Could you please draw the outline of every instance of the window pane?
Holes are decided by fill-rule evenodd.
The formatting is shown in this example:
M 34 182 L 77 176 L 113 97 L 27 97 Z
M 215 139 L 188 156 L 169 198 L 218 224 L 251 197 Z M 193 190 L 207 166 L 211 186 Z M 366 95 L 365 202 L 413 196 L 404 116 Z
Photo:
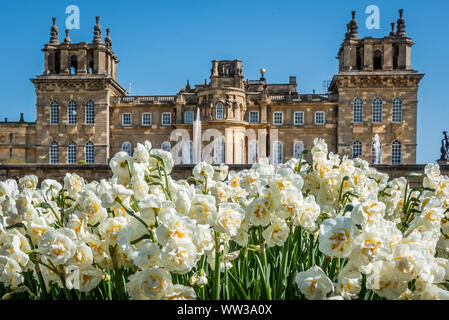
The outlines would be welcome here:
M 392 121 L 395 122 L 402 122 L 402 100 L 399 98 L 395 98 L 393 101 L 393 108 Z
M 151 113 L 143 113 L 142 116 L 142 125 L 147 126 L 151 125 Z
M 283 122 L 283 113 L 281 112 L 274 112 L 274 124 L 277 125 L 281 125 Z
M 122 150 L 123 152 L 127 152 L 129 155 L 133 155 L 131 153 L 131 143 L 127 141 L 123 143 L 122 146 Z
M 295 112 L 294 115 L 294 124 L 297 125 L 302 125 L 304 120 L 304 113 L 302 112 Z
M 218 120 L 222 120 L 223 118 L 223 105 L 220 103 L 219 102 L 216 106 L 216 119 Z
M 324 112 L 315 112 L 315 124 L 320 125 L 324 124 Z
M 122 125 L 125 126 L 130 126 L 131 124 L 131 114 L 129 113 L 123 113 L 122 116 Z
M 87 142 L 85 148 L 85 159 L 86 163 L 91 164 L 95 163 L 94 162 L 94 144 L 91 142 Z
M 67 162 L 70 163 L 76 163 L 76 144 L 74 142 L 70 142 L 68 145 L 67 154 Z
M 52 101 L 50 105 L 50 124 L 59 124 L 59 106 L 58 102 L 54 101 Z
M 214 163 L 224 163 L 224 144 L 222 139 L 220 138 L 214 140 Z
M 59 162 L 59 149 L 58 144 L 57 142 L 53 142 L 50 146 L 50 155 L 49 159 L 51 164 L 55 164 Z
M 170 143 L 166 141 L 167 142 L 163 142 L 161 146 L 161 149 L 165 151 L 170 152 L 171 148 L 171 147 Z
M 355 141 L 353 144 L 353 158 L 360 158 L 362 155 L 362 143 L 359 141 Z
M 259 121 L 259 112 L 257 111 L 251 111 L 250 113 L 250 117 L 249 122 L 252 123 L 258 123 Z
M 85 120 L 86 124 L 94 124 L 94 102 L 92 101 L 88 101 L 86 104 L 85 116 Z
M 295 158 L 299 159 L 303 151 L 303 143 L 301 142 L 296 142 L 294 145 L 294 158 Z
M 193 122 L 194 112 L 192 111 L 186 111 L 184 114 L 184 119 L 185 117 L 184 122 L 186 124 L 192 124 Z
M 257 141 L 254 140 L 249 143 L 248 158 L 248 163 L 251 164 L 257 163 L 258 159 L 258 145 Z
M 357 97 L 354 101 L 353 110 L 353 122 L 355 123 L 359 123 L 363 122 L 363 104 L 362 99 L 358 98 Z
M 171 113 L 163 113 L 162 116 L 162 124 L 163 126 L 167 126 L 171 125 Z
M 392 145 L 392 164 L 401 164 L 401 143 L 398 141 L 394 141 Z
M 76 124 L 77 120 L 76 103 L 75 101 L 70 101 L 68 105 L 68 124 Z
M 379 98 L 375 98 L 373 104 L 373 122 L 377 123 L 381 123 L 382 121 L 382 114 L 383 104 L 381 99 Z
M 281 164 L 283 161 L 283 147 L 282 143 L 278 141 L 279 142 L 275 142 L 273 146 L 274 151 L 274 155 L 273 160 L 274 160 L 274 164 Z

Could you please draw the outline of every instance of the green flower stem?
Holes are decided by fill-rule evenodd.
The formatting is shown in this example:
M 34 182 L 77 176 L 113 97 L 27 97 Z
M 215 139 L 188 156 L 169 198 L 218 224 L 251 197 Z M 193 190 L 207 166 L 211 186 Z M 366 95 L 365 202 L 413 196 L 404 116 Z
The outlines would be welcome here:
M 218 237 L 219 235 L 217 231 L 215 234 L 215 262 L 214 273 L 213 294 L 213 299 L 215 300 L 219 300 L 220 296 L 220 284 L 221 278 L 220 280 L 221 275 L 220 264 L 220 250 Z

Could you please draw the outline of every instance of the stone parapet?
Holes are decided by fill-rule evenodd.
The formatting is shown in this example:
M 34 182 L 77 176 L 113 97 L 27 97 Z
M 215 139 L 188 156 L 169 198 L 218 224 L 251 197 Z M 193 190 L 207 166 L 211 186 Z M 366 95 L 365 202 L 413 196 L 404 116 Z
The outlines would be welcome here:
M 41 182 L 44 179 L 54 179 L 62 182 L 66 173 L 75 173 L 84 178 L 88 181 L 105 179 L 112 176 L 109 165 L 103 164 L 81 165 L 83 164 L 0 164 L 0 181 L 12 178 L 17 179 L 24 176 L 33 174 L 37 176 Z M 402 176 L 406 177 L 412 173 L 424 173 L 424 169 L 425 165 L 415 165 L 373 165 L 379 171 L 388 174 L 391 178 L 397 178 Z M 186 179 L 191 176 L 194 165 L 177 165 L 173 168 L 172 177 L 175 179 Z M 250 164 L 231 164 L 228 171 L 239 171 L 252 168 Z M 449 176 L 449 164 L 440 165 L 440 170 L 442 175 Z M 415 178 L 414 185 L 419 184 L 420 178 Z

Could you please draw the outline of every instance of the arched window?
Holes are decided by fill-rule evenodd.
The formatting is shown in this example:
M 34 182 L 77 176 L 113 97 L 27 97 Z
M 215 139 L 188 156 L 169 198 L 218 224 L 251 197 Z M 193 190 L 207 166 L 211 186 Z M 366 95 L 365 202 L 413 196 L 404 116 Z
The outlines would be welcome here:
M 252 140 L 249 144 L 248 149 L 248 163 L 251 164 L 257 163 L 258 159 L 258 144 L 256 140 Z
M 372 150 L 372 155 L 371 160 L 372 164 L 382 164 L 382 146 L 380 143 L 379 147 L 380 151 L 379 158 L 376 162 L 375 155 L 375 148 L 374 143 L 373 141 Z
M 224 145 L 223 140 L 222 138 L 218 138 L 214 140 L 214 163 L 220 164 L 218 163 L 224 163 Z
M 376 50 L 374 53 L 373 60 L 373 66 L 374 70 L 381 70 L 382 68 L 382 52 L 380 50 Z
M 275 164 L 279 164 L 283 163 L 283 146 L 282 142 L 278 141 L 273 144 L 273 152 L 274 150 L 273 159 L 273 163 Z
M 401 164 L 402 156 L 401 146 L 401 142 L 396 140 L 392 144 L 392 164 Z
M 72 75 L 77 74 L 78 66 L 77 59 L 78 58 L 74 55 L 71 56 L 70 67 L 70 74 Z
M 392 121 L 395 122 L 402 122 L 402 99 L 398 98 L 394 98 L 393 100 Z
M 52 142 L 50 146 L 50 150 L 49 159 L 50 164 L 55 164 L 59 162 L 59 146 L 57 142 Z
M 360 47 L 357 47 L 356 52 L 356 66 L 357 70 L 362 70 L 362 49 L 364 48 Z
M 94 144 L 90 141 L 86 143 L 85 148 L 85 159 L 86 163 L 91 164 L 93 164 L 95 159 L 94 156 Z
M 394 70 L 398 69 L 399 61 L 399 47 L 397 46 L 393 46 L 393 68 Z
M 223 120 L 223 105 L 222 103 L 218 103 L 216 106 L 216 119 L 219 120 Z
M 67 163 L 76 163 L 76 143 L 72 141 L 73 142 L 69 142 L 67 148 Z
M 171 146 L 170 142 L 166 141 L 161 144 L 161 149 L 164 151 L 170 152 L 171 148 Z
M 353 159 L 358 158 L 360 158 L 362 155 L 362 143 L 359 141 L 355 141 L 353 144 Z
M 361 98 L 355 98 L 353 104 L 353 122 L 356 123 L 362 123 L 363 121 L 363 102 Z
M 130 155 L 132 155 L 131 151 L 132 145 L 131 147 L 131 142 L 127 141 L 126 141 L 122 143 L 122 150 L 123 152 L 127 152 Z
M 193 145 L 192 141 L 185 141 L 183 145 L 182 156 L 183 154 L 183 163 L 186 164 L 193 164 Z
M 90 100 L 86 103 L 85 116 L 85 123 L 88 124 L 94 124 L 95 113 L 94 112 L 94 102 Z
M 71 100 L 68 105 L 68 124 L 76 124 L 77 120 L 76 103 L 75 101 Z
M 50 104 L 50 125 L 59 124 L 59 105 L 57 101 L 52 101 Z
M 295 142 L 294 145 L 294 158 L 300 159 L 298 158 L 300 158 L 303 151 L 303 143 L 301 142 Z
M 378 97 L 374 99 L 373 104 L 373 123 L 380 123 L 382 122 L 383 104 L 382 99 Z

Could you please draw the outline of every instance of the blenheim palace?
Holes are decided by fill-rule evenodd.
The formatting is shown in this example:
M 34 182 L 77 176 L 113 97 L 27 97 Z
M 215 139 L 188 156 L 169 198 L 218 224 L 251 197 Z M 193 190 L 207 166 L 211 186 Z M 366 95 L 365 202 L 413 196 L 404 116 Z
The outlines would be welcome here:
M 194 160 L 191 141 L 182 141 L 191 148 L 175 148 L 183 138 L 172 133 L 183 132 L 189 139 L 194 136 L 194 122 L 201 122 L 202 146 L 211 145 L 212 160 L 216 163 L 239 164 L 253 163 L 263 157 L 269 157 L 273 163 L 285 162 L 293 157 L 299 157 L 303 150 L 312 148 L 315 136 L 325 139 L 331 152 L 365 159 L 371 163 L 373 158 L 373 142 L 377 133 L 381 144 L 381 164 L 415 164 L 416 156 L 418 86 L 424 75 L 413 69 L 411 59 L 412 39 L 407 36 L 403 11 L 400 9 L 398 23 L 392 23 L 392 32 L 382 38 L 360 37 L 354 11 L 337 55 L 339 72 L 334 75 L 326 94 L 309 94 L 298 92 L 296 77 L 290 76 L 287 83 L 271 84 L 266 81 L 263 68 L 259 80 L 244 80 L 242 60 L 213 60 L 209 81 L 192 86 L 188 83 L 174 95 L 130 96 L 117 81 L 117 65 L 119 61 L 112 48 L 110 29 L 106 29 L 105 38 L 97 16 L 92 43 L 72 43 L 67 29 L 63 41 L 59 41 L 59 31 L 54 17 L 49 41 L 44 47 L 44 73 L 31 79 L 36 91 L 36 122 L 25 122 L 22 116 L 18 122 L 5 121 L 0 123 L 0 163 L 85 163 L 106 164 L 115 153 L 122 150 L 131 153 L 137 144 L 149 140 L 155 148 L 184 153 L 176 163 L 191 164 Z

